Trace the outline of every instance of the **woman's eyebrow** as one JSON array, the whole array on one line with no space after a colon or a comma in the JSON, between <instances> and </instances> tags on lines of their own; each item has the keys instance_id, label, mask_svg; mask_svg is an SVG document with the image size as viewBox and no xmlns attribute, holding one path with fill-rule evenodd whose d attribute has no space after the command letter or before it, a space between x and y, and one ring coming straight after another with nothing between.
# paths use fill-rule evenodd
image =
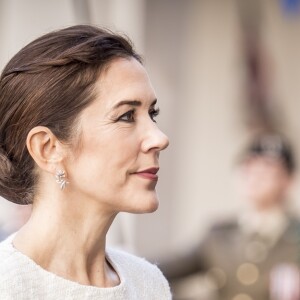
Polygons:
<instances>
[{"instance_id":1,"label":"woman's eyebrow","mask_svg":"<svg viewBox=\"0 0 300 300\"><path fill-rule=\"evenodd\" d=\"M113 109L119 108L119 107L124 105L137 106L141 106L142 104L142 102L137 100L123 100L119 102L115 105L114 105Z\"/></svg>"},{"instance_id":2,"label":"woman's eyebrow","mask_svg":"<svg viewBox=\"0 0 300 300\"><path fill-rule=\"evenodd\" d=\"M150 106L155 106L157 102L157 98L156 100L155 98Z\"/></svg>"},{"instance_id":3,"label":"woman's eyebrow","mask_svg":"<svg viewBox=\"0 0 300 300\"><path fill-rule=\"evenodd\" d=\"M137 100L123 100L119 102L113 106L113 109L116 109L124 105L128 105L137 107L142 105L142 102ZM154 106L157 102L157 99L154 99L154 100L151 104L150 106Z\"/></svg>"}]
</instances>

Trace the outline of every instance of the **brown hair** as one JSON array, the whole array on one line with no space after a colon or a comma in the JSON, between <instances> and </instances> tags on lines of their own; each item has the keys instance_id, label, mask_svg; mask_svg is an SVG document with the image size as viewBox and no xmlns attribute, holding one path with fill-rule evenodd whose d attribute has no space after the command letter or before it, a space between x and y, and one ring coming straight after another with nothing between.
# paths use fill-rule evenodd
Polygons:
<instances>
[{"instance_id":1,"label":"brown hair","mask_svg":"<svg viewBox=\"0 0 300 300\"><path fill-rule=\"evenodd\" d=\"M0 79L0 195L10 201L20 204L28 204L33 202L34 190L37 180L34 170L35 164L26 147L26 139L30 130L37 126L47 126L62 142L69 142L72 137L72 130L81 111L91 103L94 99L93 87L101 72L111 61L119 57L127 58L132 57L141 62L140 56L134 51L130 41L124 37L96 27L85 25L79 25L48 33L33 41L18 52L10 61L4 69Z\"/></svg>"}]
</instances>

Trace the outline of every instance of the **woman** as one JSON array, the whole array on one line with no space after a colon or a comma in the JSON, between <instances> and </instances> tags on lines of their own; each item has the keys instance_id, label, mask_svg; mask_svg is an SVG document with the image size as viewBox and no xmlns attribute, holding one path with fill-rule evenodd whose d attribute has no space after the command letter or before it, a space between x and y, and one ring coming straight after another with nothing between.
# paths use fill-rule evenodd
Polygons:
<instances>
[{"instance_id":1,"label":"woman","mask_svg":"<svg viewBox=\"0 0 300 300\"><path fill-rule=\"evenodd\" d=\"M13 202L21 204L33 204L32 214L28 222L15 234L0 244L0 299L171 299L169 287L158 268L139 258L114 250L106 249L105 238L108 230L118 212L146 213L155 211L158 206L156 191L159 152L168 146L168 138L156 127L155 118L158 113L155 94L139 56L125 38L91 26L74 26L44 35L23 48L5 67L0 80L0 195Z\"/></svg>"}]
</instances>

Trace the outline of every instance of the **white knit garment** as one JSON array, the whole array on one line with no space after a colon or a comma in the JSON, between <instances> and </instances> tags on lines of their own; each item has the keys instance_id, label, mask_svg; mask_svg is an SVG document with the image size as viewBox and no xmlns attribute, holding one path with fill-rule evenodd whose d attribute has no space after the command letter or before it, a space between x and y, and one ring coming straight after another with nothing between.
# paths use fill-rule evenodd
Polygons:
<instances>
[{"instance_id":1,"label":"white knit garment","mask_svg":"<svg viewBox=\"0 0 300 300\"><path fill-rule=\"evenodd\" d=\"M6 240L0 243L0 300L6 300L10 299L17 300L83 300L87 299L108 300L167 300L172 299L168 283L159 269L145 260L121 251L109 249L107 251L107 258L119 275L121 283L117 287L103 288L83 285L60 277L43 269L32 260L14 248L12 244L12 236Z\"/></svg>"}]
</instances>

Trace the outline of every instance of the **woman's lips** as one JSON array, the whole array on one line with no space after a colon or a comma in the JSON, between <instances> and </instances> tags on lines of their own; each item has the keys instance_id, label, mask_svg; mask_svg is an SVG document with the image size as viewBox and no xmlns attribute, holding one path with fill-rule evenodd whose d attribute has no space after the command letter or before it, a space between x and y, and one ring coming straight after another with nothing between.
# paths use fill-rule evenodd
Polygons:
<instances>
[{"instance_id":1,"label":"woman's lips","mask_svg":"<svg viewBox=\"0 0 300 300\"><path fill-rule=\"evenodd\" d=\"M139 176L144 178L147 179L155 181L159 180L158 179L158 175L156 173L158 172L159 168L150 168L145 170L144 170L133 173L134 174L139 175Z\"/></svg>"}]
</instances>

